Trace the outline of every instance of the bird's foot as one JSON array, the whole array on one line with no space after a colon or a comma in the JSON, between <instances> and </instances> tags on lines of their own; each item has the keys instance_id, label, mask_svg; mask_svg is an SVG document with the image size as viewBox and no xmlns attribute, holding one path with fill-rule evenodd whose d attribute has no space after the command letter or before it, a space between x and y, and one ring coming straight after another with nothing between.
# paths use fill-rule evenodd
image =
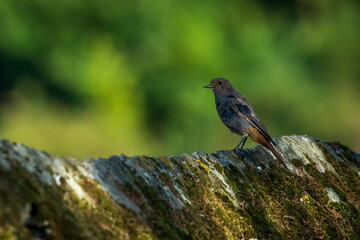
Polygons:
<instances>
[{"instance_id":1,"label":"bird's foot","mask_svg":"<svg viewBox=\"0 0 360 240\"><path fill-rule=\"evenodd\" d=\"M243 150L242 152L243 149L236 148L238 149L234 148L233 150L236 154L240 155L244 155L242 154Z\"/></svg>"}]
</instances>

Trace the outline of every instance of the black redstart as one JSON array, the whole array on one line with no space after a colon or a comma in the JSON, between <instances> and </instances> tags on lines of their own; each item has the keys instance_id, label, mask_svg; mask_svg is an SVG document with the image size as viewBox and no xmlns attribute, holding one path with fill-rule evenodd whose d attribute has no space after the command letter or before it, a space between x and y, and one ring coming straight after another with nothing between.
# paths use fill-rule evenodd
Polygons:
<instances>
[{"instance_id":1,"label":"black redstart","mask_svg":"<svg viewBox=\"0 0 360 240\"><path fill-rule=\"evenodd\" d=\"M209 85L203 87L206 88L210 88L214 92L215 98L216 108L219 115L224 124L228 127L231 132L244 137L234 149L236 152L240 145L240 154L248 136L254 141L262 145L270 150L283 165L287 168L281 156L275 149L276 144L272 139L264 126L259 119L250 103L233 87L229 81L223 78L216 78L211 81Z\"/></svg>"}]
</instances>

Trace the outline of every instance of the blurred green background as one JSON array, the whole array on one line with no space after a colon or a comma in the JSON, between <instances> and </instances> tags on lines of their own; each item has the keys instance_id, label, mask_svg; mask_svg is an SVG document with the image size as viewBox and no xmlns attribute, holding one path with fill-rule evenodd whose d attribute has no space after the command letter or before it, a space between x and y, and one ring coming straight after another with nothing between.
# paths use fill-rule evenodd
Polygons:
<instances>
[{"instance_id":1,"label":"blurred green background","mask_svg":"<svg viewBox=\"0 0 360 240\"><path fill-rule=\"evenodd\" d=\"M306 134L328 140L338 140L360 152L360 4L358 0L330 1L319 0L275 1L226 1L134 0L130 1L70 0L57 1L41 0L0 1L0 137L23 143L56 154L80 158L103 156L124 153L130 155L139 154L172 155L199 150L210 152L233 148L241 138L231 134L221 122L216 112L213 93L202 87L215 77L227 77L238 90L246 96L273 137L294 134ZM248 141L246 148L255 145Z\"/></svg>"}]
</instances>

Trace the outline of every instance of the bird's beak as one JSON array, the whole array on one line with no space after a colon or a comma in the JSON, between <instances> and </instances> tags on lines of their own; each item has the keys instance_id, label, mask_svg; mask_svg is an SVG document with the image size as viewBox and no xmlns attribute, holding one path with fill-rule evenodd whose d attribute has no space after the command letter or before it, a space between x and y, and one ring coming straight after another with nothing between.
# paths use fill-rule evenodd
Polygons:
<instances>
[{"instance_id":1,"label":"bird's beak","mask_svg":"<svg viewBox=\"0 0 360 240\"><path fill-rule=\"evenodd\" d=\"M212 86L211 85L207 85L202 88L212 88Z\"/></svg>"}]
</instances>

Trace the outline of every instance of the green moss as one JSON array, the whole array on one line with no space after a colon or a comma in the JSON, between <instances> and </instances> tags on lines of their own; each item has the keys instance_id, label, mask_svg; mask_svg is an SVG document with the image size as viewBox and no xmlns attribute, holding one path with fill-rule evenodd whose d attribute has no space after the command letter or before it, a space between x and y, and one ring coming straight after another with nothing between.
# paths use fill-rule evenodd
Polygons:
<instances>
[{"instance_id":1,"label":"green moss","mask_svg":"<svg viewBox=\"0 0 360 240\"><path fill-rule=\"evenodd\" d=\"M342 201L347 202L348 200L347 194L340 189L340 188L335 185L333 185L331 186L333 190L334 190Z\"/></svg>"},{"instance_id":2,"label":"green moss","mask_svg":"<svg viewBox=\"0 0 360 240\"><path fill-rule=\"evenodd\" d=\"M230 162L227 166L227 168L231 171L231 175L232 173L235 177L239 177L243 174L238 170L238 168L231 163Z\"/></svg>"},{"instance_id":3,"label":"green moss","mask_svg":"<svg viewBox=\"0 0 360 240\"><path fill-rule=\"evenodd\" d=\"M310 163L314 163L313 159L310 158L310 157L307 153L303 153L305 157Z\"/></svg>"},{"instance_id":4,"label":"green moss","mask_svg":"<svg viewBox=\"0 0 360 240\"><path fill-rule=\"evenodd\" d=\"M231 209L235 209L235 205L233 203L227 195L218 190L217 189L214 193L217 197L221 199L224 203L225 204Z\"/></svg>"},{"instance_id":5,"label":"green moss","mask_svg":"<svg viewBox=\"0 0 360 240\"><path fill-rule=\"evenodd\" d=\"M336 210L338 213L342 215L342 217L349 219L349 218L351 215L351 213L349 207L343 202L332 202L329 204L329 208Z\"/></svg>"},{"instance_id":6,"label":"green moss","mask_svg":"<svg viewBox=\"0 0 360 240\"><path fill-rule=\"evenodd\" d=\"M183 162L182 163L181 159L172 157L171 159L170 157L171 162L174 163L174 164L179 171L184 172L186 167L185 166Z\"/></svg>"},{"instance_id":7,"label":"green moss","mask_svg":"<svg viewBox=\"0 0 360 240\"><path fill-rule=\"evenodd\" d=\"M15 235L16 229L12 226L11 225L9 226L10 225L6 226L0 227L0 240L15 240L17 239L16 234Z\"/></svg>"},{"instance_id":8,"label":"green moss","mask_svg":"<svg viewBox=\"0 0 360 240\"><path fill-rule=\"evenodd\" d=\"M223 173L224 171L224 170L220 163L218 163L218 162L214 164L215 169L220 173Z\"/></svg>"},{"instance_id":9,"label":"green moss","mask_svg":"<svg viewBox=\"0 0 360 240\"><path fill-rule=\"evenodd\" d=\"M349 149L350 148L342 145L339 146L341 146L340 148L342 149L342 153L345 157L346 159L355 163L357 163L354 156L353 152Z\"/></svg>"},{"instance_id":10,"label":"green moss","mask_svg":"<svg viewBox=\"0 0 360 240\"><path fill-rule=\"evenodd\" d=\"M305 165L304 166L305 171L310 172L310 171L313 172L317 169L315 169L315 164L314 163L310 163Z\"/></svg>"},{"instance_id":11,"label":"green moss","mask_svg":"<svg viewBox=\"0 0 360 240\"><path fill-rule=\"evenodd\" d=\"M160 169L161 167L160 163L161 161L154 157L150 156L149 156L145 158L147 159L146 160L150 162L151 166L155 166L156 169Z\"/></svg>"},{"instance_id":12,"label":"green moss","mask_svg":"<svg viewBox=\"0 0 360 240\"><path fill-rule=\"evenodd\" d=\"M251 224L256 231L256 237L262 239L280 239L282 238L280 233L276 228L274 224L268 219L267 214L262 208L259 208L255 206L255 207L248 209Z\"/></svg>"},{"instance_id":13,"label":"green moss","mask_svg":"<svg viewBox=\"0 0 360 240\"><path fill-rule=\"evenodd\" d=\"M305 205L300 202L296 203L284 202L284 211L291 216L294 216L300 223L304 223L307 218L309 218L309 213L308 213Z\"/></svg>"},{"instance_id":14,"label":"green moss","mask_svg":"<svg viewBox=\"0 0 360 240\"><path fill-rule=\"evenodd\" d=\"M299 168L303 166L303 162L299 159L292 159L291 162L296 168Z\"/></svg>"},{"instance_id":15,"label":"green moss","mask_svg":"<svg viewBox=\"0 0 360 240\"><path fill-rule=\"evenodd\" d=\"M158 176L160 181L162 185L166 185L170 187L173 187L173 183L172 179L169 174L168 174L165 172L161 172Z\"/></svg>"},{"instance_id":16,"label":"green moss","mask_svg":"<svg viewBox=\"0 0 360 240\"><path fill-rule=\"evenodd\" d=\"M290 199L299 198L300 195L301 197L302 192L299 188L298 186L293 183L289 183L287 186L287 195Z\"/></svg>"},{"instance_id":17,"label":"green moss","mask_svg":"<svg viewBox=\"0 0 360 240\"><path fill-rule=\"evenodd\" d=\"M330 152L327 147L325 147L322 143L318 143L317 145L321 150L322 151L324 156L327 161L332 162L333 158Z\"/></svg>"},{"instance_id":18,"label":"green moss","mask_svg":"<svg viewBox=\"0 0 360 240\"><path fill-rule=\"evenodd\" d=\"M149 204L149 211L155 211L156 215L148 214L149 218L146 219L147 223L152 229L152 230L158 234L158 237L163 238L178 239L182 239L186 237L186 233L182 229L177 226L178 222L174 221L174 215L177 213L172 212L172 208L169 203L160 198L158 194L159 190L147 185L147 184L141 177L136 177L136 185L141 189L144 196L147 200L147 204Z\"/></svg>"}]
</instances>

